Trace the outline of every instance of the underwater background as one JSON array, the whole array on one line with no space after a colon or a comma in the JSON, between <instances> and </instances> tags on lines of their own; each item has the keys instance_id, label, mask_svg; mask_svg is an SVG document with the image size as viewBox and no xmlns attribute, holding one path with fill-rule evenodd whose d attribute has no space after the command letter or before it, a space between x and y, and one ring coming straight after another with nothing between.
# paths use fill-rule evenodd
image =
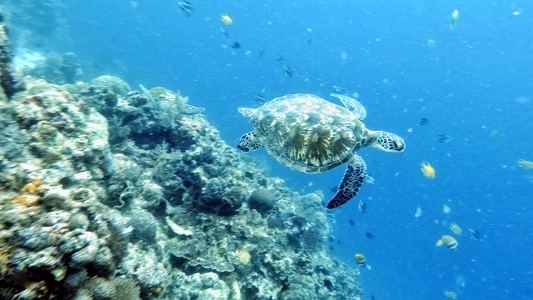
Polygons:
<instances>
[{"instance_id":1,"label":"underwater background","mask_svg":"<svg viewBox=\"0 0 533 300\"><path fill-rule=\"evenodd\" d=\"M401 154L391 154L368 148L360 151L375 182L364 184L357 197L338 209L327 211L327 220L332 229L327 238L327 250L359 273L355 279L363 288L365 299L533 299L533 209L533 120L533 4L527 1L454 1L443 3L423 1L260 1L45 1L7 0L1 4L12 41L15 65L26 75L60 84L90 81L101 75L117 76L129 84L132 90L161 86L188 98L188 104L206 109L202 113L229 146L235 147L241 135L252 130L248 120L237 112L237 107L258 107L260 102L290 93L311 93L337 103L330 93L356 94L369 113L364 122L367 128L397 133L405 139L408 148ZM303 195L322 190L325 202L331 197L343 174L343 167L313 176L285 168L261 150L248 154L269 176L280 178L289 187ZM455 250L435 246L442 235L453 235L459 244ZM425 177L420 169L425 161L437 172L434 179ZM364 254L368 264L361 269L353 259L355 252ZM68 74L61 68L69 58L74 70ZM220 20L225 13L233 20L230 26ZM462 235L449 228L453 223L462 229ZM360 198L367 206L363 213L358 206Z\"/></svg>"}]
</instances>

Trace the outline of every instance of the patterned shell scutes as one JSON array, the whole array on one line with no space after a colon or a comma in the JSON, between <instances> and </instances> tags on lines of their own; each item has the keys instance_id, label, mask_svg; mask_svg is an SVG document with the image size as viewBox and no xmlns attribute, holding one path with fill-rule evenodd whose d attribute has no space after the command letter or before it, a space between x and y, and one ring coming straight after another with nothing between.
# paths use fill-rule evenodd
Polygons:
<instances>
[{"instance_id":1,"label":"patterned shell scutes","mask_svg":"<svg viewBox=\"0 0 533 300\"><path fill-rule=\"evenodd\" d=\"M277 98L266 103L250 115L251 121L261 145L275 158L284 165L303 172L313 173L326 171L346 162L353 157L352 153L366 144L366 130L364 126L359 120L359 116L347 109L329 102L317 96L306 94L293 94Z\"/></svg>"}]
</instances>

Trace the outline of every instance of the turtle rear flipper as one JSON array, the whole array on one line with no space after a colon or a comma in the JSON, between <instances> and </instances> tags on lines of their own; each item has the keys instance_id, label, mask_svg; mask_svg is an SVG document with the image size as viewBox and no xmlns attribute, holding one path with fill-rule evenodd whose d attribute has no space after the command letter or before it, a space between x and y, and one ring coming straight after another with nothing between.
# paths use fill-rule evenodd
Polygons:
<instances>
[{"instance_id":1,"label":"turtle rear flipper","mask_svg":"<svg viewBox=\"0 0 533 300\"><path fill-rule=\"evenodd\" d=\"M366 165L363 159L359 155L354 154L354 160L347 167L343 178L338 188L336 195L328 202L327 207L328 209L332 209L340 206L344 204L356 196L365 178L366 174Z\"/></svg>"},{"instance_id":2,"label":"turtle rear flipper","mask_svg":"<svg viewBox=\"0 0 533 300\"><path fill-rule=\"evenodd\" d=\"M242 151L245 152L253 151L258 149L261 145L255 133L253 132L249 132L241 136L241 137L237 147Z\"/></svg>"},{"instance_id":3,"label":"turtle rear flipper","mask_svg":"<svg viewBox=\"0 0 533 300\"><path fill-rule=\"evenodd\" d=\"M373 131L368 133L372 138L373 142L369 145L375 147L384 151L391 152L403 152L406 147L404 140L399 136L395 134L383 131Z\"/></svg>"}]
</instances>

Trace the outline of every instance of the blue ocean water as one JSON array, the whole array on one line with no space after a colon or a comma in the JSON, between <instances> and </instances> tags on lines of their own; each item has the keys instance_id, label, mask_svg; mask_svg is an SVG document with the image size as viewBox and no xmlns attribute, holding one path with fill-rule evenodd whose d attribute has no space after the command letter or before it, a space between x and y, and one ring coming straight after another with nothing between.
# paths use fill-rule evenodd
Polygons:
<instances>
[{"instance_id":1,"label":"blue ocean water","mask_svg":"<svg viewBox=\"0 0 533 300\"><path fill-rule=\"evenodd\" d=\"M88 80L102 74L116 75L124 79L135 89L139 83L147 87L160 86L179 91L190 98L190 104L207 108L205 114L229 144L236 144L242 133L251 130L248 120L237 113L237 107L258 105L255 99L258 94L267 100L289 93L312 93L335 102L330 96L335 86L344 88L348 94L356 93L369 113L365 123L369 128L394 132L406 138L407 150L401 154L384 153L374 149L363 149L361 153L375 182L364 184L356 199L330 213L334 230L330 241L332 252L357 269L352 255L363 252L370 268L362 268L359 278L369 298L382 299L445 299L445 291L454 291L459 299L533 299L533 216L531 200L533 196L533 170L518 168L518 159L533 160L533 4L528 1L454 1L450 2L412 1L407 4L395 1L190 1L194 10L189 17L181 11L177 1L50 1L41 5L34 1L18 1L10 6L26 7L27 18L49 24L47 28L18 23L21 19L12 19L15 48L44 52L76 52L83 72L78 80ZM250 155L262 160L270 175L284 178L289 186L304 193L322 189L327 201L342 176L343 167L318 175L306 175L283 167L261 150ZM464 233L456 238L460 246L454 251L434 245L443 234L451 234L450 223L457 223ZM420 171L421 162L428 162L436 169L436 179L427 179ZM219 19L223 13L233 18L233 26L226 26ZM366 202L367 210L364 214L357 209L358 198ZM454 29L451 25L454 9L461 13ZM469 236L468 228L480 232L480 239ZM26 36L20 28L32 29L36 35ZM439 135L450 136L444 144L435 139ZM419 125L420 118L427 118L429 124ZM451 208L449 213L443 212L443 204ZM414 217L418 207L423 215Z\"/></svg>"}]
</instances>

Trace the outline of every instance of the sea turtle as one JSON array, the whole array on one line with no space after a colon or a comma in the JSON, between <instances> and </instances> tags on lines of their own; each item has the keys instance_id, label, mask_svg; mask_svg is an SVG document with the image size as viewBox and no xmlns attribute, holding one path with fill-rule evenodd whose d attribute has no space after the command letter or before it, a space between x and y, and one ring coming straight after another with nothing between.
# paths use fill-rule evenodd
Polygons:
<instances>
[{"instance_id":1,"label":"sea turtle","mask_svg":"<svg viewBox=\"0 0 533 300\"><path fill-rule=\"evenodd\" d=\"M327 203L327 208L331 209L342 205L356 196L366 176L366 165L364 161L356 152L362 147L371 146L390 152L403 152L406 146L404 140L397 135L382 131L370 131L361 121L366 117L366 109L357 101L347 96L336 94L331 94L343 103L344 107L334 104L314 95L308 94L290 94L273 99L256 109L248 108L239 108L240 113L250 118L254 131L244 134L240 139L238 148L245 152L255 150L262 146L266 149L269 154L281 163L293 169L307 173L317 173L326 171L345 163L348 165L343 178L334 197Z\"/></svg>"}]
</instances>

